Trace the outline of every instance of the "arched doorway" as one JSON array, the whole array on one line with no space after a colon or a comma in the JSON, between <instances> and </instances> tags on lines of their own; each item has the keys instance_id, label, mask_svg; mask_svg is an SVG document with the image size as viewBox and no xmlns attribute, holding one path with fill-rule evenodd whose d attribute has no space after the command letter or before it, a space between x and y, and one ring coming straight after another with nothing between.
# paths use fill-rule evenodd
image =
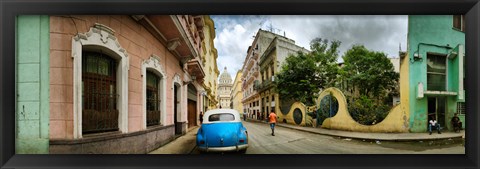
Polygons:
<instances>
[{"instance_id":1,"label":"arched doorway","mask_svg":"<svg viewBox=\"0 0 480 169\"><path fill-rule=\"evenodd\" d=\"M188 97L187 95L188 101L187 109L188 115L188 126L189 128L197 125L197 117L196 119L197 111L197 91L194 85L190 84L188 86Z\"/></svg>"}]
</instances>

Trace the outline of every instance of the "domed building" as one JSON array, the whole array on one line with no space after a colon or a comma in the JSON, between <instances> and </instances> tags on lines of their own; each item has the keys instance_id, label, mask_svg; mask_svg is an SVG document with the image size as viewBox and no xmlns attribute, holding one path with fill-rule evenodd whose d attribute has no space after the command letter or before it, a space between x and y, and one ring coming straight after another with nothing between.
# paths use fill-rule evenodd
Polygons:
<instances>
[{"instance_id":1,"label":"domed building","mask_svg":"<svg viewBox=\"0 0 480 169\"><path fill-rule=\"evenodd\" d=\"M231 105L231 93L232 85L232 80L231 76L227 71L227 67L225 67L223 72L220 77L219 82L218 92L219 108L232 108Z\"/></svg>"}]
</instances>

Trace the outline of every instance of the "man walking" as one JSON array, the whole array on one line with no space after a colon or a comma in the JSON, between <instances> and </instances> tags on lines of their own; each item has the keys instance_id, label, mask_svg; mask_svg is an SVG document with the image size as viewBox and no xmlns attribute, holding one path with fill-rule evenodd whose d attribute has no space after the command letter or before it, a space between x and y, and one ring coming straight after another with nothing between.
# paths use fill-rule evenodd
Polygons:
<instances>
[{"instance_id":1,"label":"man walking","mask_svg":"<svg viewBox=\"0 0 480 169\"><path fill-rule=\"evenodd\" d=\"M276 136L274 134L274 128L277 121L277 117L274 111L272 110L270 114L269 115L269 122L272 132L272 136Z\"/></svg>"}]
</instances>

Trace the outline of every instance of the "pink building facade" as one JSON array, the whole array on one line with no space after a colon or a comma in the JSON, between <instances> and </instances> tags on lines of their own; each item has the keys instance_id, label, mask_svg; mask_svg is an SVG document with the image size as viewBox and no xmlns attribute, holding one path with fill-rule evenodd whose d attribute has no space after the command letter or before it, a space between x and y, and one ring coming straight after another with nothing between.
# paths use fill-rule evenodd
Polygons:
<instances>
[{"instance_id":1,"label":"pink building facade","mask_svg":"<svg viewBox=\"0 0 480 169\"><path fill-rule=\"evenodd\" d=\"M201 57L203 34L203 16L180 15L164 15L152 16L144 15L126 16L122 15L108 16L85 16L50 16L50 149L50 153L147 153L173 140L175 136L185 134L188 129L199 124L198 117L203 101L201 94L203 90L202 83L205 76L202 65Z\"/></svg>"}]
</instances>

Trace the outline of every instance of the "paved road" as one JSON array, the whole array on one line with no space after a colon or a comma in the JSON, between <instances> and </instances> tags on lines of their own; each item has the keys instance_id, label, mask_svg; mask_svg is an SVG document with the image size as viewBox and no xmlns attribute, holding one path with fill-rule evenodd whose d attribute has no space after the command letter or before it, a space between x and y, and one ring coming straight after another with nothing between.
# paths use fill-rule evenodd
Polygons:
<instances>
[{"instance_id":1,"label":"paved road","mask_svg":"<svg viewBox=\"0 0 480 169\"><path fill-rule=\"evenodd\" d=\"M268 124L255 122L243 122L249 133L249 148L247 149L246 154L464 154L465 150L464 146L456 140L417 142L404 143L392 142L380 142L365 140L354 140L346 138L342 138L322 135L310 133L277 126L275 130L275 136L271 136L271 131ZM190 154L198 154L200 153L196 148Z\"/></svg>"}]
</instances>

